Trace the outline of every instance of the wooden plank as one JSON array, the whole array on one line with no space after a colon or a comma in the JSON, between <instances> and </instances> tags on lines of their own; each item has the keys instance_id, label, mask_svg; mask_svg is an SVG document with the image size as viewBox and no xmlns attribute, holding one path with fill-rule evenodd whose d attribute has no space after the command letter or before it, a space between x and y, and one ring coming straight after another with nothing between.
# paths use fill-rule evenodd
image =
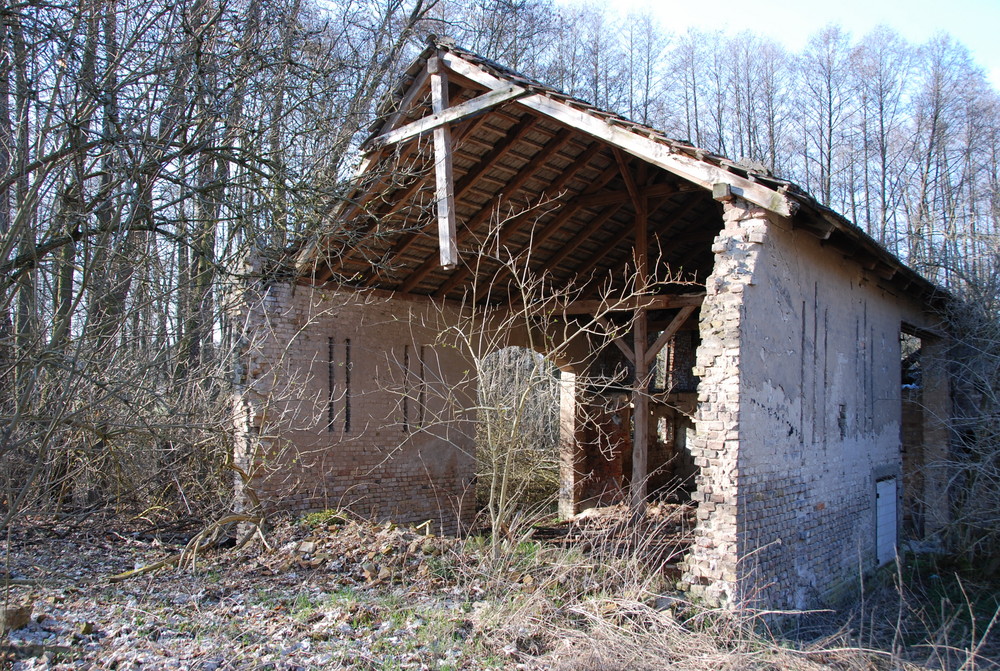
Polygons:
<instances>
[{"instance_id":1,"label":"wooden plank","mask_svg":"<svg viewBox=\"0 0 1000 671\"><path fill-rule=\"evenodd\" d=\"M656 357L663 348L676 334L695 310L697 306L691 305L682 308L653 344L648 349L646 355L646 362L647 368L651 366Z\"/></svg>"},{"instance_id":2,"label":"wooden plank","mask_svg":"<svg viewBox=\"0 0 1000 671\"><path fill-rule=\"evenodd\" d=\"M528 90L511 85L490 92L422 118L369 140L366 150L372 151L412 139L456 121L472 117L483 113L506 102L528 95Z\"/></svg>"},{"instance_id":3,"label":"wooden plank","mask_svg":"<svg viewBox=\"0 0 1000 671\"><path fill-rule=\"evenodd\" d=\"M437 212L440 265L447 269L456 267L458 263L458 254L456 238L456 229L451 131L444 125L434 129L435 178L436 186L435 192ZM448 106L448 82L445 70L441 67L437 57L432 57L428 62L433 109L436 114L442 114Z\"/></svg>"},{"instance_id":4,"label":"wooden plank","mask_svg":"<svg viewBox=\"0 0 1000 671\"><path fill-rule=\"evenodd\" d=\"M594 300L579 300L571 302L559 310L565 315L600 315L613 312L633 311L642 308L649 310L658 310L701 305L704 299L705 293L695 294L663 295L629 296L616 299L607 297Z\"/></svg>"},{"instance_id":5,"label":"wooden plank","mask_svg":"<svg viewBox=\"0 0 1000 671\"><path fill-rule=\"evenodd\" d=\"M545 115L570 127L607 142L639 158L709 190L717 183L729 184L734 195L785 217L793 216L798 209L798 203L777 191L722 169L705 161L676 152L667 144L609 123L594 115L540 94L535 94L518 99L518 104ZM442 62L451 70L491 89L499 88L509 83L448 51L442 55Z\"/></svg>"},{"instance_id":6,"label":"wooden plank","mask_svg":"<svg viewBox=\"0 0 1000 671\"><path fill-rule=\"evenodd\" d=\"M615 329L614 325L605 317L596 317L595 321L601 325L605 330L606 334L611 337L612 341L620 350L630 363L635 363L635 356L631 347L627 344L623 338L619 337L615 337L612 335Z\"/></svg>"}]
</instances>

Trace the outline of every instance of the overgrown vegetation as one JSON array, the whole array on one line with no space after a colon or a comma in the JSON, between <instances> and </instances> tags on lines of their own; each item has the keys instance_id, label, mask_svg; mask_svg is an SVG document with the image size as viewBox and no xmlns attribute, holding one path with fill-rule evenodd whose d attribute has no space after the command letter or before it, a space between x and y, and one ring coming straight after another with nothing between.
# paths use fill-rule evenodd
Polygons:
<instances>
[{"instance_id":1,"label":"overgrown vegetation","mask_svg":"<svg viewBox=\"0 0 1000 671\"><path fill-rule=\"evenodd\" d=\"M936 668L953 669L989 668L996 651L996 584L977 584L943 564L914 565L908 574L880 573L867 582L863 601L845 612L771 613L711 609L674 590L670 559L654 544L660 530L678 521L667 514L650 520L643 534L629 534L634 527L625 515L584 520L590 544L562 544L531 538L512 539L499 555L489 538L447 539L424 535L425 531L343 519L349 515L329 512L337 523L326 526L284 518L267 535L270 551L258 542L238 550L206 552L194 571L157 573L152 579L105 585L100 578L124 565L155 560L163 551L153 544L104 540L96 528L38 527L15 537L9 565L27 578L18 587L19 601L34 606L35 623L11 635L10 645L0 653L23 669L47 658L50 663L113 662L119 666L211 663L220 669L248 669L271 663L315 668L337 665L361 669L495 669L512 668L576 670L691 669L847 670ZM37 541L55 532L79 547L75 553L37 552Z\"/></svg>"},{"instance_id":2,"label":"overgrown vegetation","mask_svg":"<svg viewBox=\"0 0 1000 671\"><path fill-rule=\"evenodd\" d=\"M477 374L480 411L477 418L477 502L481 508L488 507L499 494L494 488L510 487L512 497L523 509L544 511L553 505L559 484L559 402L558 373L551 361L539 353L517 347L507 347L485 357Z\"/></svg>"},{"instance_id":3,"label":"overgrown vegetation","mask_svg":"<svg viewBox=\"0 0 1000 671\"><path fill-rule=\"evenodd\" d=\"M953 377L954 417L952 421L954 440L949 466L954 474L950 489L954 517L949 530L949 544L968 564L981 566L987 575L996 575L1000 567L1000 273L990 283L978 286L961 297L966 301L950 315L953 355L949 363Z\"/></svg>"}]
</instances>

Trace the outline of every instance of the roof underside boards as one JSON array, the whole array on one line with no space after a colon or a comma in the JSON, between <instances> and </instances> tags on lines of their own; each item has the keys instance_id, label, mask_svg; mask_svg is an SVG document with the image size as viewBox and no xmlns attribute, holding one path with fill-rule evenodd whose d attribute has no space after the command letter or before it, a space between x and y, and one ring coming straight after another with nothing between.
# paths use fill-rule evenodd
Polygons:
<instances>
[{"instance_id":1,"label":"roof underside boards","mask_svg":"<svg viewBox=\"0 0 1000 671\"><path fill-rule=\"evenodd\" d=\"M685 279L703 281L711 268L710 242L721 226L721 207L701 176L723 180L739 195L748 184L759 201L778 203L775 210L803 208L791 222L808 229L844 253L858 258L885 277L927 295L934 288L839 216L821 207L794 185L662 136L656 131L599 110L455 47L435 44L412 65L392 102L401 107L376 128L367 145L373 149L354 190L333 215L334 228L326 238L299 255L300 272L320 282L331 281L407 293L457 299L474 286L480 300L506 301L510 275L500 267L512 257L519 268L550 275L558 285L586 286L580 298L593 297L603 288L628 284L635 266L633 255L635 211L622 168L647 200L651 274L659 278L680 272ZM449 97L452 106L483 99L493 79L529 91L452 123L452 153L457 240L461 263L448 271L439 266L433 144L428 133L381 147L379 137L432 115L424 64L436 53L449 67ZM664 160L636 159L631 142L662 145ZM601 122L598 128L589 127L573 113Z\"/></svg>"}]
</instances>

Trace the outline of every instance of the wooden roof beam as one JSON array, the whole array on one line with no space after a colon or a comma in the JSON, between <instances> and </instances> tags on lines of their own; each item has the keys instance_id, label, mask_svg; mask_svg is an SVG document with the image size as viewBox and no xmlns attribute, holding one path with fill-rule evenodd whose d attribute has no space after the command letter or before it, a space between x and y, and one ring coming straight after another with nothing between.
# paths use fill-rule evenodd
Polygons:
<instances>
[{"instance_id":1,"label":"wooden roof beam","mask_svg":"<svg viewBox=\"0 0 1000 671\"><path fill-rule=\"evenodd\" d=\"M567 316L578 315L602 315L614 312L631 312L639 309L660 310L689 307L697 307L701 305L705 296L704 292L691 294L647 295L631 296L620 298L606 298L587 300L575 300L556 310Z\"/></svg>"},{"instance_id":2,"label":"wooden roof beam","mask_svg":"<svg viewBox=\"0 0 1000 671\"><path fill-rule=\"evenodd\" d=\"M601 147L599 143L594 143L591 147L584 151L576 161L572 169L566 170L549 186L549 190L554 197L558 197L560 193L572 179L576 178L580 171L586 168L593 156L600 151ZM454 288L472 272L471 268L465 266L456 270L433 294L438 297L443 297ZM499 235L499 244L505 244L519 229L526 216L521 214L508 221ZM608 169L603 172L596 182L598 188L605 186L614 176L616 171ZM492 207L487 206L487 210L492 211ZM508 192L514 193L513 189ZM572 215L571 211L568 216Z\"/></svg>"},{"instance_id":3,"label":"wooden roof beam","mask_svg":"<svg viewBox=\"0 0 1000 671\"><path fill-rule=\"evenodd\" d=\"M451 123L476 116L502 104L527 95L529 92L521 87L510 85L489 92L412 122L404 126L389 131L368 141L367 145L362 148L366 151L373 151L412 139L445 126Z\"/></svg>"},{"instance_id":4,"label":"wooden roof beam","mask_svg":"<svg viewBox=\"0 0 1000 671\"><path fill-rule=\"evenodd\" d=\"M533 177L537 169L543 165L550 158L574 139L571 133L565 133L550 141L528 164L524 166L510 182L503 195L508 199L529 179ZM428 259L410 274L400 285L396 287L396 291L403 293L408 293L422 281L436 266L434 259ZM463 242L474 233L474 229L486 219L492 215L494 204L490 202L468 221L467 225L458 231L459 242ZM599 145L595 144L582 153L586 154L599 149Z\"/></svg>"},{"instance_id":5,"label":"wooden roof beam","mask_svg":"<svg viewBox=\"0 0 1000 671\"><path fill-rule=\"evenodd\" d=\"M734 195L785 217L792 217L800 205L785 195L754 181L729 172L709 163L673 150L669 145L609 123L596 116L540 94L534 94L517 99L518 104L613 145L649 163L709 190L717 183L729 184ZM497 77L453 52L444 52L441 57L444 64L453 71L490 89L502 89L510 84L506 81Z\"/></svg>"}]
</instances>

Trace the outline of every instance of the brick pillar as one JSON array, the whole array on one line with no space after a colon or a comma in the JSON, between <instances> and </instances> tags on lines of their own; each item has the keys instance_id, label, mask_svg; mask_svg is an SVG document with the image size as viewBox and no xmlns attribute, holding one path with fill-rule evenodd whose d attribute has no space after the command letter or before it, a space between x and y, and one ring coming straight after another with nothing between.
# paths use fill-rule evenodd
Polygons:
<instances>
[{"instance_id":1,"label":"brick pillar","mask_svg":"<svg viewBox=\"0 0 1000 671\"><path fill-rule=\"evenodd\" d=\"M696 477L696 490L692 497L698 505L694 544L684 562L684 580L691 592L714 603L740 601L739 578L738 462L740 439L740 359L744 288L751 284L760 246L766 236L767 216L764 210L737 199L724 204L724 228L715 239L712 249L715 259L713 271L706 281L706 297L700 312L701 343L696 353L695 375L701 378L698 387L698 406L695 413L695 432L689 448L700 473Z\"/></svg>"},{"instance_id":2,"label":"brick pillar","mask_svg":"<svg viewBox=\"0 0 1000 671\"><path fill-rule=\"evenodd\" d=\"M922 380L923 448L923 498L925 514L925 534L930 535L941 531L950 522L950 509L948 493L950 442L951 396L947 360L947 343L941 339L927 337L923 339L921 349Z\"/></svg>"}]
</instances>

